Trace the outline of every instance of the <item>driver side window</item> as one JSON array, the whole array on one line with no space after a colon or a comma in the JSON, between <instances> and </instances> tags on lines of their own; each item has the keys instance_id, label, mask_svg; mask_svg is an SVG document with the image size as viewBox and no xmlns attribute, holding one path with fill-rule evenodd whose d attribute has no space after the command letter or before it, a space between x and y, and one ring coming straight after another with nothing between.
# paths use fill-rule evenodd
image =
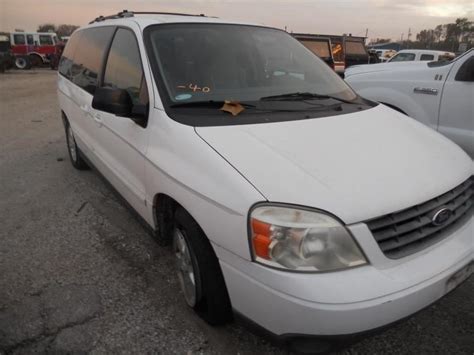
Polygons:
<instances>
[{"instance_id":1,"label":"driver side window","mask_svg":"<svg viewBox=\"0 0 474 355\"><path fill-rule=\"evenodd\" d=\"M462 64L457 73L455 79L456 81L473 82L474 82L474 56L471 56L466 62Z\"/></svg>"},{"instance_id":2,"label":"driver side window","mask_svg":"<svg viewBox=\"0 0 474 355\"><path fill-rule=\"evenodd\" d=\"M109 87L117 89L123 89L127 91L131 98L134 105L148 105L149 98L141 61L138 44L133 32L127 29L119 28L114 37L107 61L103 83L103 87Z\"/></svg>"}]
</instances>

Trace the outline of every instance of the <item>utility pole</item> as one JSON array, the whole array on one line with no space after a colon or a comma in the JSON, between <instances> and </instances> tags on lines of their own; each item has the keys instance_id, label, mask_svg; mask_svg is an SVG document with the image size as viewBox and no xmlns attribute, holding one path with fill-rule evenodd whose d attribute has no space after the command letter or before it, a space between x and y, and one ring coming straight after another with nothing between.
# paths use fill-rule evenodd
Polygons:
<instances>
[{"instance_id":1,"label":"utility pole","mask_svg":"<svg viewBox=\"0 0 474 355\"><path fill-rule=\"evenodd\" d=\"M401 42L403 42L404 33L401 33Z\"/></svg>"},{"instance_id":2,"label":"utility pole","mask_svg":"<svg viewBox=\"0 0 474 355\"><path fill-rule=\"evenodd\" d=\"M365 41L366 43L364 44L367 44L368 37L368 33L369 29L367 28L366 27L365 36Z\"/></svg>"}]
</instances>

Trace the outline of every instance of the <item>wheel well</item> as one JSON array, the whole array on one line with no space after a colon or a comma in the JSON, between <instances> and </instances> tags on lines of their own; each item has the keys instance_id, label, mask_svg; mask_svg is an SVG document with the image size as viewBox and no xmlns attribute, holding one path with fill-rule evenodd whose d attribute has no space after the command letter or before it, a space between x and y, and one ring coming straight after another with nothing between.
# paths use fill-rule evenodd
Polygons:
<instances>
[{"instance_id":1,"label":"wheel well","mask_svg":"<svg viewBox=\"0 0 474 355\"><path fill-rule=\"evenodd\" d=\"M28 56L34 56L38 57L41 61L43 63L44 63L44 59L43 56L42 56L39 54L35 52L30 52L32 53L28 53Z\"/></svg>"},{"instance_id":2,"label":"wheel well","mask_svg":"<svg viewBox=\"0 0 474 355\"><path fill-rule=\"evenodd\" d=\"M160 192L159 194L155 195L153 202L153 213L155 221L156 231L156 235L158 243L165 246L170 244L172 239L172 235L174 224L174 216L175 212L178 207L182 207L176 200L169 196Z\"/></svg>"},{"instance_id":3,"label":"wheel well","mask_svg":"<svg viewBox=\"0 0 474 355\"><path fill-rule=\"evenodd\" d=\"M68 119L64 111L61 110L61 116L64 128L65 126L66 128L66 124L68 121Z\"/></svg>"},{"instance_id":4,"label":"wheel well","mask_svg":"<svg viewBox=\"0 0 474 355\"><path fill-rule=\"evenodd\" d=\"M406 112L405 112L399 108L395 106L384 102L380 102L380 103L385 105L405 115L407 115Z\"/></svg>"}]
</instances>

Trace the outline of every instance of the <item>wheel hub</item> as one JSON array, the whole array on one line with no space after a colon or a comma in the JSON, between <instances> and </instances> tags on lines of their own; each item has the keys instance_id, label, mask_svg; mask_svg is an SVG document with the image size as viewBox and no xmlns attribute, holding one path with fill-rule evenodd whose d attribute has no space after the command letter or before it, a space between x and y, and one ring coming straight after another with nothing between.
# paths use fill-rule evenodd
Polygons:
<instances>
[{"instance_id":1,"label":"wheel hub","mask_svg":"<svg viewBox=\"0 0 474 355\"><path fill-rule=\"evenodd\" d=\"M74 137L73 132L70 126L68 126L68 139L67 141L70 154L73 161L76 162L77 158L77 154L75 141Z\"/></svg>"},{"instance_id":2,"label":"wheel hub","mask_svg":"<svg viewBox=\"0 0 474 355\"><path fill-rule=\"evenodd\" d=\"M183 231L175 227L173 238L173 249L175 257L178 276L183 293L186 301L189 306L193 308L196 304L197 299L195 272L191 258L189 247L183 234Z\"/></svg>"}]
</instances>

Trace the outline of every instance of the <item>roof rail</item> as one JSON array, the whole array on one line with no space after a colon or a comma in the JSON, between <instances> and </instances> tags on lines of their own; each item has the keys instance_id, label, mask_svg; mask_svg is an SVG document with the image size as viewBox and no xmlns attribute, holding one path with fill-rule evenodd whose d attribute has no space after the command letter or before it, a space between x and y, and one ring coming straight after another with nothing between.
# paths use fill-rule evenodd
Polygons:
<instances>
[{"instance_id":1,"label":"roof rail","mask_svg":"<svg viewBox=\"0 0 474 355\"><path fill-rule=\"evenodd\" d=\"M90 24L103 21L110 19L116 19L121 18L132 17L135 15L144 15L151 14L170 15L185 16L202 17L208 17L204 14L189 14L185 13L165 12L150 12L132 11L124 10L114 15L112 15L104 16L100 15L90 22L88 23Z\"/></svg>"}]
</instances>

